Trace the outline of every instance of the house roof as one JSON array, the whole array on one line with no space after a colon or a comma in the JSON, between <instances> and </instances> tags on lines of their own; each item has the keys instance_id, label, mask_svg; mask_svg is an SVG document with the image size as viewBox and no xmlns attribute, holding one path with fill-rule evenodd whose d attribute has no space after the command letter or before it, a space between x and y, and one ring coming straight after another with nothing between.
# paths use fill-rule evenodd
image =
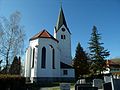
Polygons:
<instances>
[{"instance_id":1,"label":"house roof","mask_svg":"<svg viewBox=\"0 0 120 90\"><path fill-rule=\"evenodd\" d=\"M63 24L67 29L70 34L70 32L67 26L67 25L63 11L62 6L61 6L58 18L56 27L55 28L57 32Z\"/></svg>"},{"instance_id":2,"label":"house roof","mask_svg":"<svg viewBox=\"0 0 120 90\"><path fill-rule=\"evenodd\" d=\"M120 67L120 64L111 60L107 60L106 63L109 67Z\"/></svg>"},{"instance_id":3,"label":"house roof","mask_svg":"<svg viewBox=\"0 0 120 90\"><path fill-rule=\"evenodd\" d=\"M69 65L62 62L60 62L60 68L65 69L72 69L73 67Z\"/></svg>"},{"instance_id":4,"label":"house roof","mask_svg":"<svg viewBox=\"0 0 120 90\"><path fill-rule=\"evenodd\" d=\"M49 32L46 31L48 30L43 29L45 30L43 30L35 35L31 38L30 37L30 41L33 40L40 38L45 38L52 39L58 42L58 40L53 37Z\"/></svg>"},{"instance_id":5,"label":"house roof","mask_svg":"<svg viewBox=\"0 0 120 90\"><path fill-rule=\"evenodd\" d=\"M110 65L110 64L114 65L119 64L111 60L107 60L106 63Z\"/></svg>"}]
</instances>

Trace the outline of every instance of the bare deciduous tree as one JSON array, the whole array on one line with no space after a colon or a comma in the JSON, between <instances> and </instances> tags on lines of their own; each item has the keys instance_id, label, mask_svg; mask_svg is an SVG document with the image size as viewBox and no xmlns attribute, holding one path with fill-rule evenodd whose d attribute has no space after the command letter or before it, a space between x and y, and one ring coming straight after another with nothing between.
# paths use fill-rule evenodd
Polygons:
<instances>
[{"instance_id":1,"label":"bare deciduous tree","mask_svg":"<svg viewBox=\"0 0 120 90\"><path fill-rule=\"evenodd\" d=\"M20 12L17 11L15 12L14 13L10 15L9 19L5 18L6 17L1 17L0 20L0 52L1 58L5 61L6 65L6 69L8 69L8 66L10 62L10 60L13 60L14 56L19 55L21 55L23 51L23 47L24 43L25 34L23 30L23 26L20 25L21 16Z\"/></svg>"}]
</instances>

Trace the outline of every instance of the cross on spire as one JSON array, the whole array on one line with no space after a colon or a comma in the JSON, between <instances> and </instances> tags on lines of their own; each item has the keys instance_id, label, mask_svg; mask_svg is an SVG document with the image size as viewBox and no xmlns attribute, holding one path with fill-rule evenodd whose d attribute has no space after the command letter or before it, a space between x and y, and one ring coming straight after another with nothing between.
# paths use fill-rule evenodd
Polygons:
<instances>
[{"instance_id":1,"label":"cross on spire","mask_svg":"<svg viewBox=\"0 0 120 90\"><path fill-rule=\"evenodd\" d=\"M60 5L62 8L62 0L60 0Z\"/></svg>"}]
</instances>

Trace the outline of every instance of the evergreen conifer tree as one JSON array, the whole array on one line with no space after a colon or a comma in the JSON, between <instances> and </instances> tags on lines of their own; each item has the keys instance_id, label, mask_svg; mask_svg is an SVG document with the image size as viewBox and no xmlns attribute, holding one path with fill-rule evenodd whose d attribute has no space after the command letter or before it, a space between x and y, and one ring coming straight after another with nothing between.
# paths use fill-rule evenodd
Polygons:
<instances>
[{"instance_id":1,"label":"evergreen conifer tree","mask_svg":"<svg viewBox=\"0 0 120 90\"><path fill-rule=\"evenodd\" d=\"M101 72L105 70L105 63L106 57L108 57L110 55L108 50L105 50L103 46L101 46L105 43L100 43L101 37L100 35L102 35L98 33L96 26L93 26L93 27L90 40L89 41L89 45L90 55L91 61L92 59L94 63L92 63L91 68L91 69L93 73L97 73L101 74Z\"/></svg>"},{"instance_id":2,"label":"evergreen conifer tree","mask_svg":"<svg viewBox=\"0 0 120 90\"><path fill-rule=\"evenodd\" d=\"M13 75L20 75L21 69L21 63L20 56L18 59L17 56L15 56L13 61L9 70L9 73Z\"/></svg>"},{"instance_id":3,"label":"evergreen conifer tree","mask_svg":"<svg viewBox=\"0 0 120 90\"><path fill-rule=\"evenodd\" d=\"M75 76L77 81L79 77L80 78L85 77L83 76L89 73L89 65L87 61L88 60L87 56L85 52L81 46L79 42L76 48L76 51L75 56L73 62L73 66L75 69Z\"/></svg>"}]
</instances>

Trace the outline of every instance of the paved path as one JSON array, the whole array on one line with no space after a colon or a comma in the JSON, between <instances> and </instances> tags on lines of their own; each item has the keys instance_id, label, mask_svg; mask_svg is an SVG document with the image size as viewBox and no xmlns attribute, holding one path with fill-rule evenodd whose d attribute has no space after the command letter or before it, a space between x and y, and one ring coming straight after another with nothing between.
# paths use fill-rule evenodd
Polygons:
<instances>
[{"instance_id":1,"label":"paved path","mask_svg":"<svg viewBox=\"0 0 120 90\"><path fill-rule=\"evenodd\" d=\"M58 86L56 87L46 87L39 89L42 90L60 90L60 87ZM71 87L70 90L75 90L74 87Z\"/></svg>"},{"instance_id":2,"label":"paved path","mask_svg":"<svg viewBox=\"0 0 120 90\"><path fill-rule=\"evenodd\" d=\"M45 87L43 88L39 89L41 90L60 90L60 88L58 87ZM73 87L71 88L69 89L71 90L75 90L75 88ZM104 90L102 89L97 89L100 90Z\"/></svg>"}]
</instances>

